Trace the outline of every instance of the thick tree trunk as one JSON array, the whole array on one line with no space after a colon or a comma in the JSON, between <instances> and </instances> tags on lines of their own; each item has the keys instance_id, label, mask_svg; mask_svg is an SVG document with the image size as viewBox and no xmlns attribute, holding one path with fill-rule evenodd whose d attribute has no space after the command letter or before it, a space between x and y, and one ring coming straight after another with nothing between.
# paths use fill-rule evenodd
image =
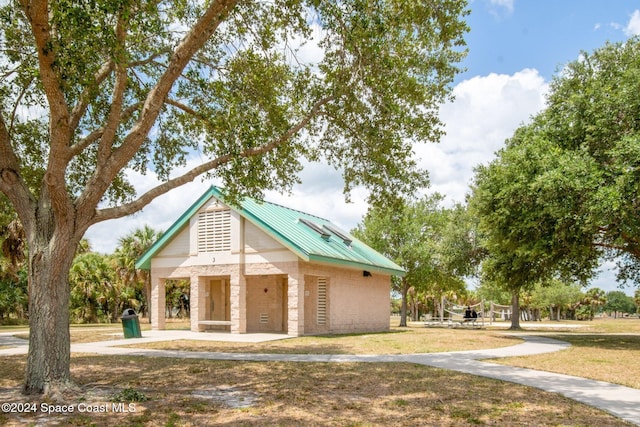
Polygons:
<instances>
[{"instance_id":1,"label":"thick tree trunk","mask_svg":"<svg viewBox=\"0 0 640 427\"><path fill-rule=\"evenodd\" d=\"M43 223L38 224L38 229L29 243L29 317L30 333L24 389L25 394L42 394L53 396L71 386L70 369L70 355L69 312L70 289L68 281L68 276L77 245L69 232L49 232L51 223L46 224L47 220L43 218Z\"/></svg>"},{"instance_id":2,"label":"thick tree trunk","mask_svg":"<svg viewBox=\"0 0 640 427\"><path fill-rule=\"evenodd\" d=\"M511 325L510 330L521 330L520 324L520 320L519 297L519 290L513 291L512 296L512 308Z\"/></svg>"}]
</instances>

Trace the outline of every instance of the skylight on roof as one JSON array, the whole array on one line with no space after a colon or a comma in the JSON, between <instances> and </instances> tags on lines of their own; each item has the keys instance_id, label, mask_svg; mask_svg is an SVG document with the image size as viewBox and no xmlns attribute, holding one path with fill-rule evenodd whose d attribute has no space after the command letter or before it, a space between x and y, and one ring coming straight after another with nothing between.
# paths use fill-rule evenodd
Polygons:
<instances>
[{"instance_id":1,"label":"skylight on roof","mask_svg":"<svg viewBox=\"0 0 640 427\"><path fill-rule=\"evenodd\" d=\"M348 247L352 242L352 238L335 227L329 224L324 224L323 227L324 228L338 237L343 240L343 241Z\"/></svg>"},{"instance_id":2,"label":"skylight on roof","mask_svg":"<svg viewBox=\"0 0 640 427\"><path fill-rule=\"evenodd\" d=\"M317 233L324 239L328 239L330 236L330 234L313 222L303 218L299 218L299 221L307 226Z\"/></svg>"}]
</instances>

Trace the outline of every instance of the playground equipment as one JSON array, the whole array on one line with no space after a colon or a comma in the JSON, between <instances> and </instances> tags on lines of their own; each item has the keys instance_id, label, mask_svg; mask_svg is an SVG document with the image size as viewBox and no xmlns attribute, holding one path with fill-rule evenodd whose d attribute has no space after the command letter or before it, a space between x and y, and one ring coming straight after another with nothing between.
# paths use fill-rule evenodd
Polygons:
<instances>
[{"instance_id":1,"label":"playground equipment","mask_svg":"<svg viewBox=\"0 0 640 427\"><path fill-rule=\"evenodd\" d=\"M491 302L487 303L484 301L471 305L460 305L449 301L443 296L440 303L437 318L432 317L424 321L426 326L438 326L483 328L487 322L491 325L495 320L500 319L506 321L511 319L512 309L510 305L502 305ZM478 317L466 317L465 314L468 310L475 311Z\"/></svg>"}]
</instances>

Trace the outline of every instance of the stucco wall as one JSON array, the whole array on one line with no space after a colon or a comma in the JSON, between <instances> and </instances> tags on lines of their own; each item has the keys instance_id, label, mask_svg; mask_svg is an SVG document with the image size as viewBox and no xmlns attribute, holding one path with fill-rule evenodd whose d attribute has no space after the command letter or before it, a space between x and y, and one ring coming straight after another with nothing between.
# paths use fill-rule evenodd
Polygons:
<instances>
[{"instance_id":1,"label":"stucco wall","mask_svg":"<svg viewBox=\"0 0 640 427\"><path fill-rule=\"evenodd\" d=\"M191 308L192 330L205 330L197 321L206 319L205 302L203 298L199 304L196 295L203 295L204 284L213 277L222 277L231 279L230 295L235 301L230 301L231 320L236 320L235 332L282 332L294 335L385 331L389 329L390 291L390 276L373 273L368 277L363 276L362 271L300 262L278 264L261 264L247 265L243 275L237 265L197 266L176 268L153 268L153 276L167 278L191 278ZM327 326L316 325L317 277L328 277L328 306ZM246 305L236 299L244 294Z\"/></svg>"},{"instance_id":2,"label":"stucco wall","mask_svg":"<svg viewBox=\"0 0 640 427\"><path fill-rule=\"evenodd\" d=\"M189 250L190 240L189 229L185 227L182 231L171 240L163 249L160 255L164 257L185 257L189 255Z\"/></svg>"}]
</instances>

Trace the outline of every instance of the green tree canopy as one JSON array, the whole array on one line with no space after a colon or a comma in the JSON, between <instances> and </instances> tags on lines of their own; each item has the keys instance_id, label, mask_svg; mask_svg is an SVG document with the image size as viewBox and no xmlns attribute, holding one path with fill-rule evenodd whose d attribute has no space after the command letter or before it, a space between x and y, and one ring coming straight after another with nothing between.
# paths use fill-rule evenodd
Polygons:
<instances>
[{"instance_id":1,"label":"green tree canopy","mask_svg":"<svg viewBox=\"0 0 640 427\"><path fill-rule=\"evenodd\" d=\"M245 194L259 197L264 189L289 190L305 160L323 159L344 172L345 191L361 184L371 190L371 202L381 202L424 185L425 179L412 157L411 144L415 141L437 141L442 133L437 108L450 94L450 86L464 53L466 1L439 0L431 2L350 0L340 2L312 0L238 0L182 1L96 0L88 3L59 0L6 0L0 7L0 189L8 197L24 228L29 249L30 313L31 330L25 387L27 393L49 392L69 385L68 274L78 243L90 225L135 213L161 195L204 174L226 187L228 201ZM129 172L155 173L162 183L139 194L127 177ZM305 61L300 50L306 42L321 52L316 60ZM202 159L200 164L187 166L188 158Z\"/></svg>"},{"instance_id":2,"label":"green tree canopy","mask_svg":"<svg viewBox=\"0 0 640 427\"><path fill-rule=\"evenodd\" d=\"M569 180L553 180L543 195L557 207L553 217L557 222L554 232L559 245L580 248L583 254L593 258L602 256L617 260L620 268L619 280L640 280L640 217L638 213L640 182L640 101L636 95L640 87L640 38L636 37L624 43L606 45L591 54L584 53L579 61L572 62L552 84L547 109L534 122L535 133L552 144L567 160L552 172L558 177L570 170ZM563 192L567 189L577 196L563 202Z\"/></svg>"},{"instance_id":3,"label":"green tree canopy","mask_svg":"<svg viewBox=\"0 0 640 427\"><path fill-rule=\"evenodd\" d=\"M621 279L635 278L640 264L640 224L637 209L640 184L640 100L636 95L640 87L640 39L636 37L620 44L608 44L590 54L583 53L580 59L567 65L551 84L546 109L516 131L493 163L478 169L474 189L473 204L481 220L481 228L487 237L487 248L490 255L482 267L485 273L515 293L541 280L559 276L584 282L593 276L600 261L607 256L620 261Z\"/></svg>"},{"instance_id":4,"label":"green tree canopy","mask_svg":"<svg viewBox=\"0 0 640 427\"><path fill-rule=\"evenodd\" d=\"M604 306L604 310L613 313L614 317L618 317L618 314L632 314L636 312L637 308L633 298L627 295L621 291L613 291L606 293L607 301Z\"/></svg>"},{"instance_id":5,"label":"green tree canopy","mask_svg":"<svg viewBox=\"0 0 640 427\"><path fill-rule=\"evenodd\" d=\"M371 207L363 220L353 232L356 237L362 240L395 262L406 270L406 276L394 281L394 290L400 293L402 298L400 326L406 326L407 302L410 289L416 296L420 293L439 300L443 293L450 290L461 292L465 290L465 284L461 275L457 275L456 271L468 271L458 260L462 257L453 253L455 249L443 243L450 241L451 234L446 234L452 213L441 206L442 195L436 194L421 199L405 201L389 209L381 207Z\"/></svg>"},{"instance_id":6,"label":"green tree canopy","mask_svg":"<svg viewBox=\"0 0 640 427\"><path fill-rule=\"evenodd\" d=\"M77 255L71 269L69 278L71 290L70 312L75 321L82 323L96 323L100 321L106 321L104 306L116 286L116 278L115 273L106 256L91 252L87 252Z\"/></svg>"}]
</instances>

